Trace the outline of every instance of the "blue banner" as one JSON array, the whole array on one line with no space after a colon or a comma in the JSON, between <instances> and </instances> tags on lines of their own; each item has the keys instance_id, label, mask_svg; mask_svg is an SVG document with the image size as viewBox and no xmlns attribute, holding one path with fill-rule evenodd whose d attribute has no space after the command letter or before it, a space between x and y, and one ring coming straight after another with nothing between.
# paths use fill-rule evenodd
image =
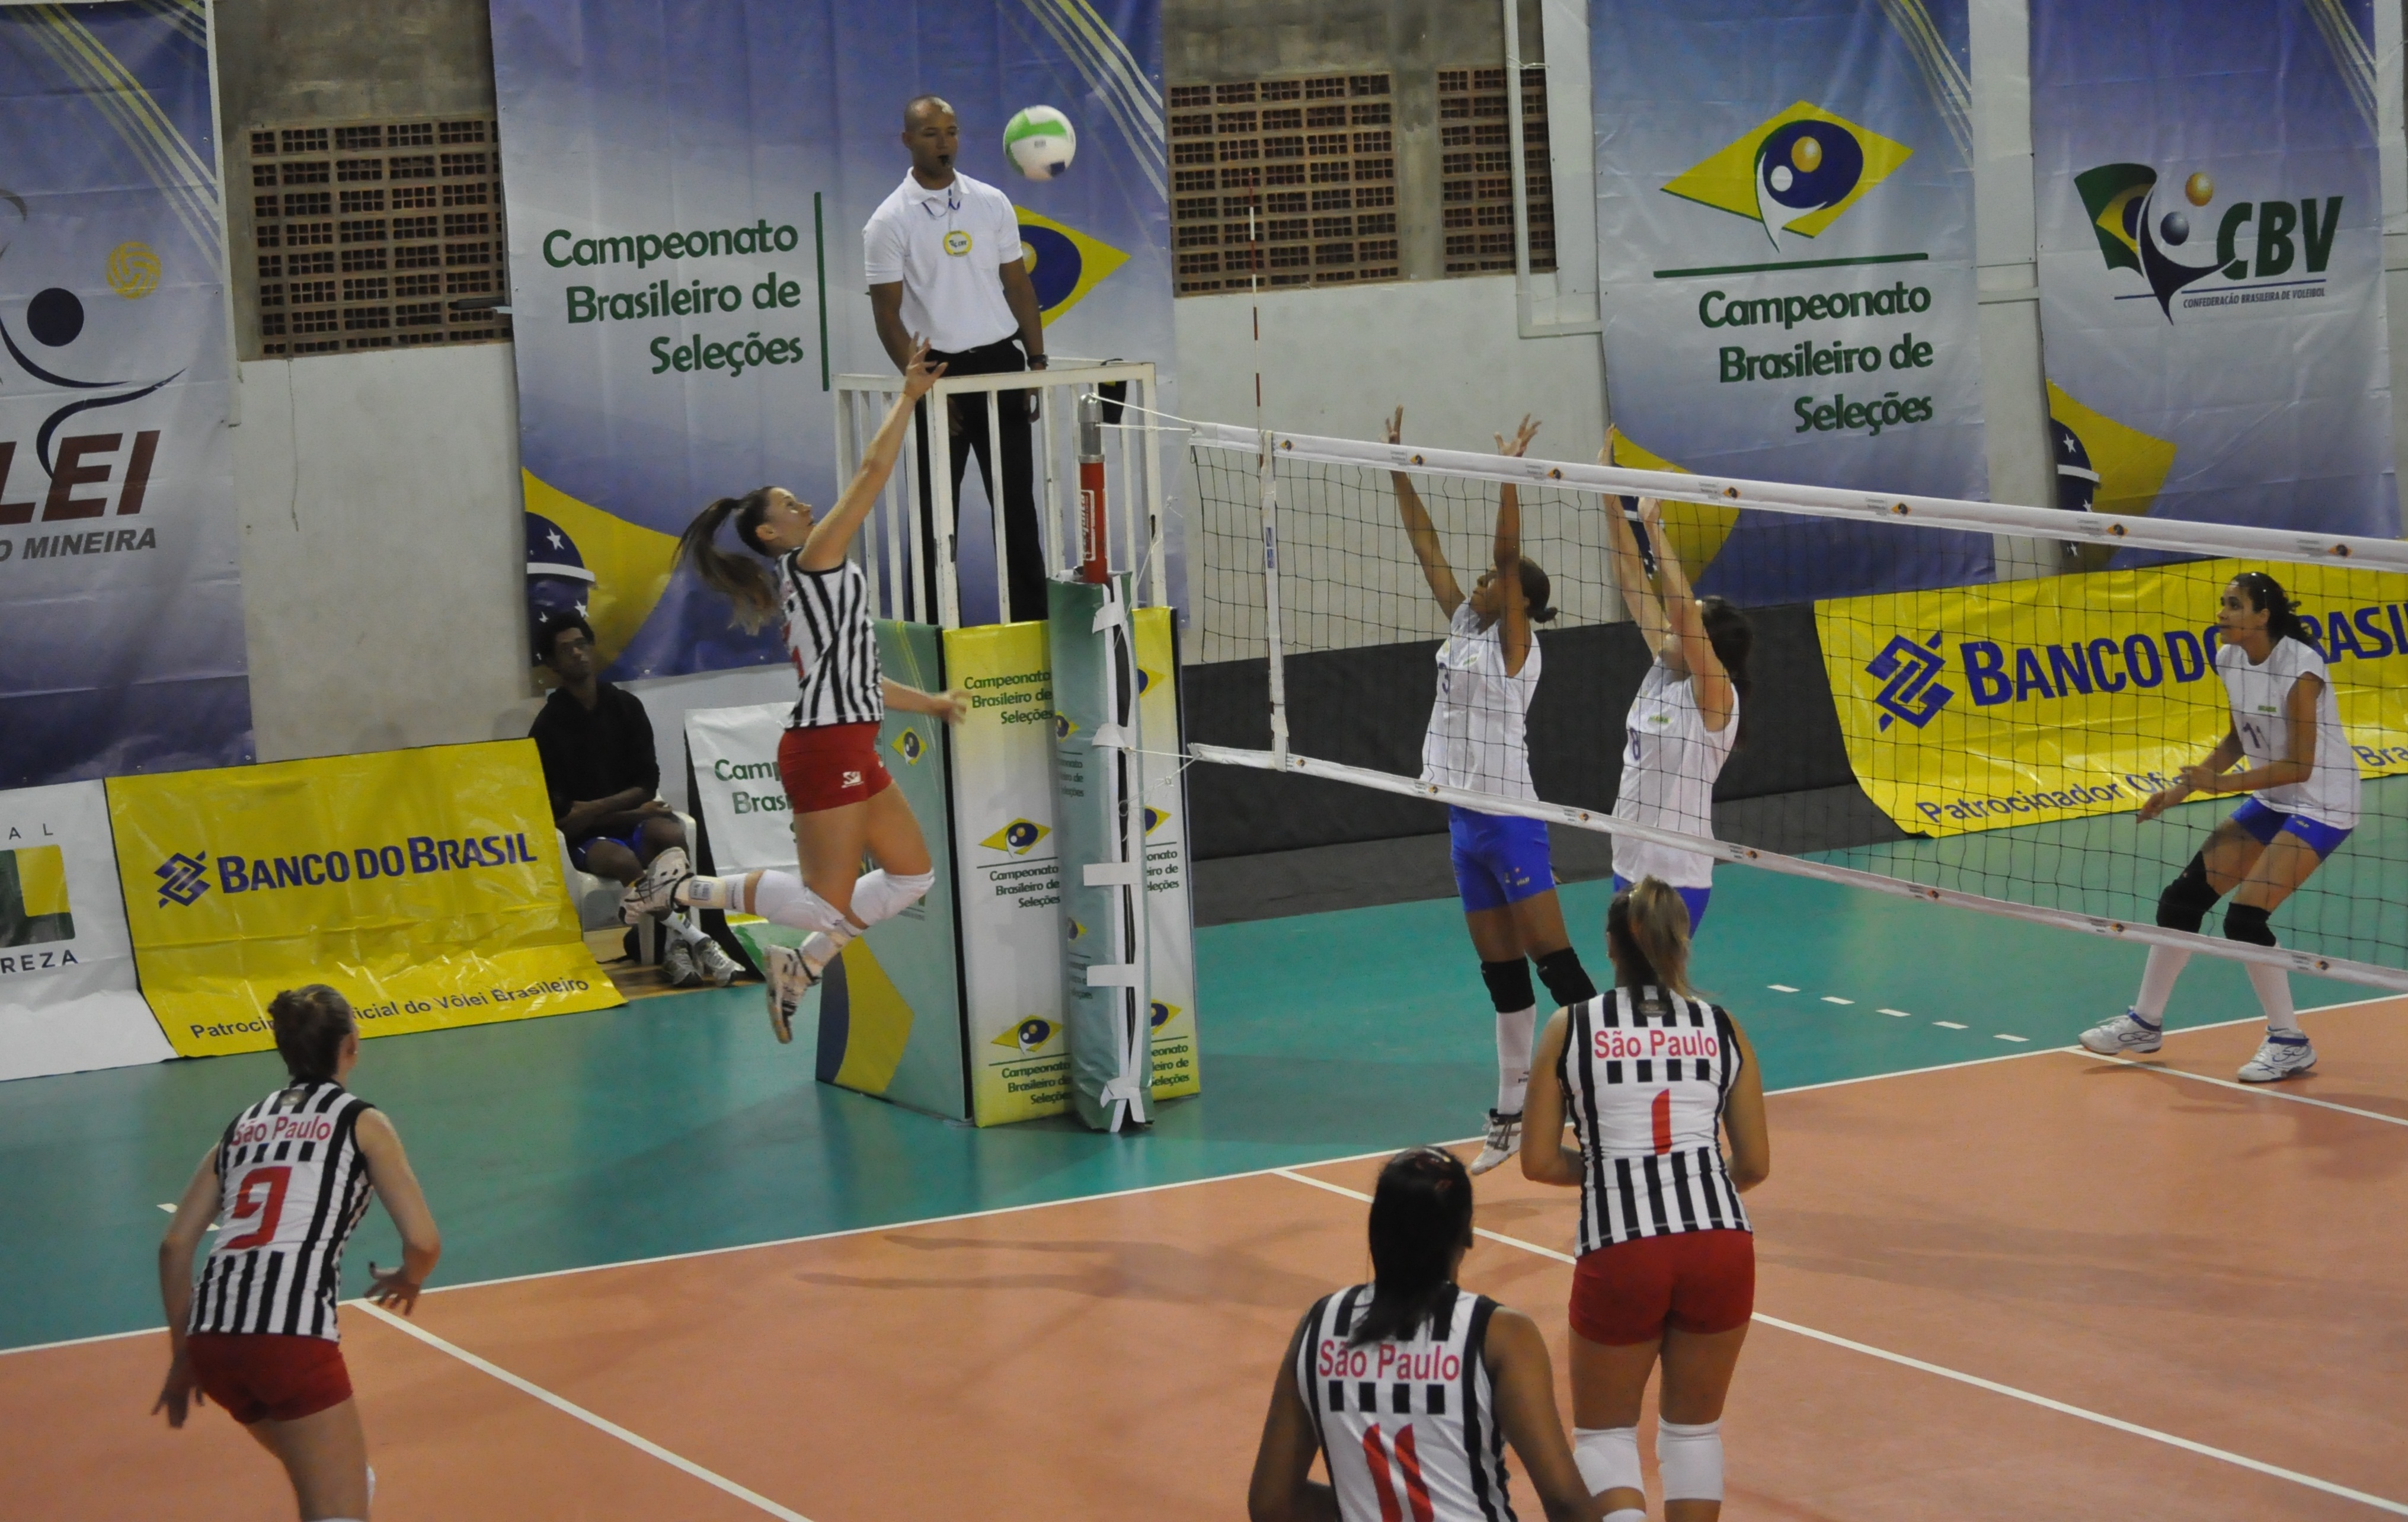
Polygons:
<instances>
[{"instance_id":1,"label":"blue banner","mask_svg":"<svg viewBox=\"0 0 2408 1522\"><path fill-rule=\"evenodd\" d=\"M1964 499L1987 497L1981 403L1965 0L1720 0L1670 7L1650 0L1591 0L1598 204L1606 362L1616 464ZM1698 588L1756 604L1988 580L1992 548L1985 535L1888 532L1760 513L1724 514L1700 526L1713 557Z\"/></svg>"},{"instance_id":2,"label":"blue banner","mask_svg":"<svg viewBox=\"0 0 2408 1522\"><path fill-rule=\"evenodd\" d=\"M2032 0L2032 87L2041 306L2059 507L2391 538L2401 532L2393 467L2371 4L2366 0L2198 0L2177 7Z\"/></svg>"},{"instance_id":3,"label":"blue banner","mask_svg":"<svg viewBox=\"0 0 2408 1522\"><path fill-rule=\"evenodd\" d=\"M232 375L206 9L130 3L0 7L0 626L7 631L0 672L0 787L248 761L252 751L228 419Z\"/></svg>"},{"instance_id":4,"label":"blue banner","mask_svg":"<svg viewBox=\"0 0 2408 1522\"><path fill-rule=\"evenodd\" d=\"M775 629L747 637L691 572L669 573L673 538L710 499L773 482L823 506L835 496L834 405L824 374L893 372L871 322L863 270L863 225L910 167L899 139L906 100L931 92L952 102L962 128L958 167L1015 201L1052 353L1154 361L1168 383L1172 340L1157 0L906 0L877 6L755 0L494 0L493 29L509 212L531 591L534 605L584 608L614 678L666 674L783 660ZM1059 108L1076 129L1076 160L1059 178L1030 180L1006 165L1003 130L1015 112L1037 104ZM960 577L966 619L992 617L995 582L987 510L974 468L965 481Z\"/></svg>"}]
</instances>

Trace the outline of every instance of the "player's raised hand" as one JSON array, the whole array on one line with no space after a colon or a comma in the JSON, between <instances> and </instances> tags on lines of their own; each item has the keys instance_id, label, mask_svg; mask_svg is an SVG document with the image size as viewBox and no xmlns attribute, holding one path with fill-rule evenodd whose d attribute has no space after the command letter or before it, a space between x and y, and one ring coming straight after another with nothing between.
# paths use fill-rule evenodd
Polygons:
<instances>
[{"instance_id":1,"label":"player's raised hand","mask_svg":"<svg viewBox=\"0 0 2408 1522\"><path fill-rule=\"evenodd\" d=\"M904 371L903 392L906 398L915 402L925 395L946 370L947 366L942 361L930 366L927 357L930 348L926 341L915 336L910 359Z\"/></svg>"},{"instance_id":2,"label":"player's raised hand","mask_svg":"<svg viewBox=\"0 0 2408 1522\"><path fill-rule=\"evenodd\" d=\"M1384 424L1385 442L1394 445L1401 443L1401 432L1404 410L1400 403Z\"/></svg>"},{"instance_id":3,"label":"player's raised hand","mask_svg":"<svg viewBox=\"0 0 2408 1522\"><path fill-rule=\"evenodd\" d=\"M1498 453L1514 457L1521 457L1539 430L1541 424L1526 414L1522 419L1515 434L1510 441L1500 435L1492 436L1496 440Z\"/></svg>"}]
</instances>

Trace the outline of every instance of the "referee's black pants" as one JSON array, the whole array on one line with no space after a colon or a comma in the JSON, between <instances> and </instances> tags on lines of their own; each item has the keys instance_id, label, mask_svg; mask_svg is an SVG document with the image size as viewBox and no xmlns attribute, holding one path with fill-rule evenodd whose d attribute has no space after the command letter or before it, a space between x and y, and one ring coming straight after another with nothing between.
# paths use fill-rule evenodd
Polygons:
<instances>
[{"instance_id":1,"label":"referee's black pants","mask_svg":"<svg viewBox=\"0 0 2408 1522\"><path fill-rule=\"evenodd\" d=\"M1047 576L1033 481L1028 391L1001 391L995 401L1000 452L1000 481L988 430L986 396L976 393L953 398L950 435L951 473L958 537L960 491L970 454L975 452L989 500L1002 505L1010 605L1003 621L1042 620L1048 613ZM934 623L939 548L935 536L927 440L930 425L924 400L919 406L916 448L924 553L926 568L925 618ZM929 352L929 362L945 364L950 376L1010 373L1026 370L1025 355L1014 340L1008 338L960 352Z\"/></svg>"}]
</instances>

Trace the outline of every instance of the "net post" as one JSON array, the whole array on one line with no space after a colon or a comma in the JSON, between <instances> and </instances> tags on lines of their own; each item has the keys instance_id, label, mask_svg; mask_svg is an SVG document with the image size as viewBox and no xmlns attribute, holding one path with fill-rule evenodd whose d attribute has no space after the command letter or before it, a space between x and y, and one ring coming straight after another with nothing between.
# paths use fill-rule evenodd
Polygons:
<instances>
[{"instance_id":1,"label":"net post","mask_svg":"<svg viewBox=\"0 0 2408 1522\"><path fill-rule=\"evenodd\" d=\"M1144 453L1142 467L1146 524L1147 597L1140 606L1168 606L1170 601L1168 593L1164 525L1165 520L1160 461L1161 444L1147 424L1145 432L1139 435ZM1140 381L1140 391L1146 410L1140 417L1152 419L1157 407L1153 368L1149 365Z\"/></svg>"},{"instance_id":2,"label":"net post","mask_svg":"<svg viewBox=\"0 0 2408 1522\"><path fill-rule=\"evenodd\" d=\"M1267 429L1260 434L1259 466L1268 687L1270 709L1271 747L1275 768L1285 770L1288 758L1288 728L1286 720L1281 610L1278 574L1276 512L1275 447L1272 435Z\"/></svg>"},{"instance_id":3,"label":"net post","mask_svg":"<svg viewBox=\"0 0 2408 1522\"><path fill-rule=\"evenodd\" d=\"M1055 433L1055 388L1050 384L1042 388L1037 424L1040 437L1042 456L1042 481L1039 518L1040 543L1049 579L1063 567L1061 545L1061 499Z\"/></svg>"},{"instance_id":4,"label":"net post","mask_svg":"<svg viewBox=\"0 0 2408 1522\"><path fill-rule=\"evenodd\" d=\"M1077 420L1077 455L1080 487L1080 579L1091 584L1103 584L1109 581L1109 552L1105 503L1105 475L1101 419L1102 398L1091 390L1079 397Z\"/></svg>"},{"instance_id":5,"label":"net post","mask_svg":"<svg viewBox=\"0 0 2408 1522\"><path fill-rule=\"evenodd\" d=\"M957 531L951 452L952 444L950 424L953 395L941 379L928 395L930 415L943 413L947 424L942 429L928 429L937 436L929 439L930 493L938 564L935 567L937 622L943 628L962 627L959 601Z\"/></svg>"},{"instance_id":6,"label":"net post","mask_svg":"<svg viewBox=\"0 0 2408 1522\"><path fill-rule=\"evenodd\" d=\"M990 389L985 394L989 470L988 481L996 587L998 599L997 624L1013 621L1010 584L1006 499L999 424L999 391Z\"/></svg>"}]
</instances>

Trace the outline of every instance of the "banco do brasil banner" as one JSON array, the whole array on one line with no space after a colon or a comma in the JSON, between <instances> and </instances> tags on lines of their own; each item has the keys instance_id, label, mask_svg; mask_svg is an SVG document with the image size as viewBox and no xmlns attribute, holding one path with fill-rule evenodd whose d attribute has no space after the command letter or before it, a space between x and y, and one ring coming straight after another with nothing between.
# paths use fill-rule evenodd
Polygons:
<instances>
[{"instance_id":1,"label":"banco do brasil banner","mask_svg":"<svg viewBox=\"0 0 2408 1522\"><path fill-rule=\"evenodd\" d=\"M710 499L774 482L824 508L836 496L833 375L895 373L872 325L863 268L863 226L910 168L900 137L905 102L925 92L950 100L960 122L959 169L1012 197L1052 354L1154 360L1167 373L1173 352L1157 0L907 0L886 5L807 5L767 0L494 0L492 23L509 210L531 605L537 616L576 606L586 612L613 679L781 661L775 628L752 636L731 626L724 602L670 562L676 536ZM1033 104L1062 110L1077 132L1076 161L1056 179L1031 181L1006 165L1001 136L1010 117ZM996 577L976 469L965 481L961 574L967 617L991 613Z\"/></svg>"},{"instance_id":2,"label":"banco do brasil banner","mask_svg":"<svg viewBox=\"0 0 2408 1522\"><path fill-rule=\"evenodd\" d=\"M206 8L127 3L0 7L0 787L248 760L251 735L227 415L231 381Z\"/></svg>"},{"instance_id":3,"label":"banco do brasil banner","mask_svg":"<svg viewBox=\"0 0 2408 1522\"><path fill-rule=\"evenodd\" d=\"M2408 577L2333 567L2213 561L1820 602L1818 631L1851 765L1869 797L1904 831L1936 837L2083 815L2128 811L2204 757L2232 725L2229 698L2215 669L2217 600L2232 575L2267 569L2288 590L2328 669L2358 769L2364 778L2408 773Z\"/></svg>"},{"instance_id":4,"label":"banco do brasil banner","mask_svg":"<svg viewBox=\"0 0 2408 1522\"><path fill-rule=\"evenodd\" d=\"M1986 498L1973 238L1967 0L1729 0L1670 7L1650 0L1591 0L1600 267L1606 293L1604 339L1616 464L1964 498ZM1992 554L1987 536L1890 533L1767 514L1722 512L1705 526L1712 557L1698 588L1757 604L1987 579Z\"/></svg>"},{"instance_id":5,"label":"banco do brasil banner","mask_svg":"<svg viewBox=\"0 0 2408 1522\"><path fill-rule=\"evenodd\" d=\"M331 984L351 1000L369 1037L611 1007L623 1002L583 943L576 912L565 891L549 801L531 740L441 747L108 781L118 867L143 990L177 1054L193 1057L270 1047L264 1010L277 991L314 982Z\"/></svg>"},{"instance_id":6,"label":"banco do brasil banner","mask_svg":"<svg viewBox=\"0 0 2408 1522\"><path fill-rule=\"evenodd\" d=\"M2386 325L2372 7L2367 0L2195 0L2178 7L2031 0L2032 91L2041 307L2059 507L2389 538L2398 534ZM2149 558L2126 550L2116 564Z\"/></svg>"}]
</instances>

